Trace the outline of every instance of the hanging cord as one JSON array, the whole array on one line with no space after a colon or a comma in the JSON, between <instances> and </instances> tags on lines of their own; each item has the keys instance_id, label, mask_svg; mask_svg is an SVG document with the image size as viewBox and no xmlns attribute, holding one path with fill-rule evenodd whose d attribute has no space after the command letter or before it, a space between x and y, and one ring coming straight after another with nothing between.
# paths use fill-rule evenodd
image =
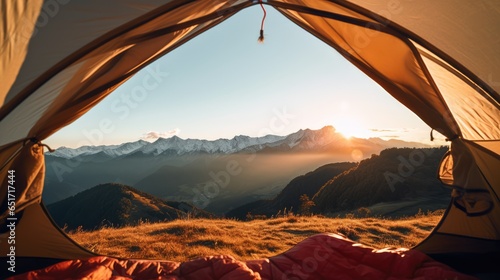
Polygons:
<instances>
[{"instance_id":1,"label":"hanging cord","mask_svg":"<svg viewBox=\"0 0 500 280\"><path fill-rule=\"evenodd\" d=\"M434 139L433 133L434 129L431 129L430 136L430 141L434 141L435 137Z\"/></svg>"},{"instance_id":2,"label":"hanging cord","mask_svg":"<svg viewBox=\"0 0 500 280\"><path fill-rule=\"evenodd\" d=\"M258 39L259 44L264 42L264 24L266 17L267 14L264 6L262 0L259 0L259 3L263 11L263 16L261 24L260 35Z\"/></svg>"}]
</instances>

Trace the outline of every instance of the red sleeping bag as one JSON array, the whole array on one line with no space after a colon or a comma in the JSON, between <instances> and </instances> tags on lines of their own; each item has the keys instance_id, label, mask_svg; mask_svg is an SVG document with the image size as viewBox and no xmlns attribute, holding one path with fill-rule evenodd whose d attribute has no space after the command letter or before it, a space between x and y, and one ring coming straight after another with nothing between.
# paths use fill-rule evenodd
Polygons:
<instances>
[{"instance_id":1,"label":"red sleeping bag","mask_svg":"<svg viewBox=\"0 0 500 280\"><path fill-rule=\"evenodd\" d=\"M333 234L319 234L311 237L301 242L291 249L279 255L266 259L247 261L239 261L229 256L211 256L181 263L177 262L127 259L125 260L101 256L80 260L71 260L62 262L43 269L15 276L9 279L150 279L235 279L241 280L252 279L299 280L317 279L476 279L470 276L459 273L447 266L435 261L419 251L403 249L390 250L388 249L378 250L355 243L339 235Z\"/></svg>"}]
</instances>

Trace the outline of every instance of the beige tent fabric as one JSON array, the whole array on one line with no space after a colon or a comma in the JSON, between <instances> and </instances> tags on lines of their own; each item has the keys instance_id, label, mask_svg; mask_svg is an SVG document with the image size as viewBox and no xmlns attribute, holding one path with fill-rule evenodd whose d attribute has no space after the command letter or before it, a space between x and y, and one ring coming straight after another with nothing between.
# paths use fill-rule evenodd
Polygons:
<instances>
[{"instance_id":1,"label":"beige tent fabric","mask_svg":"<svg viewBox=\"0 0 500 280\"><path fill-rule=\"evenodd\" d=\"M27 99L8 114L4 119L0 121L0 131L8 131L8 133L4 133L0 139L0 151L2 150L2 146L12 142L21 140L29 137L29 131L41 117L47 108L60 96L61 90L65 85L67 81L81 66L80 63L69 67L39 88L39 90L32 94ZM31 112L28 114L25 112Z\"/></svg>"},{"instance_id":2,"label":"beige tent fabric","mask_svg":"<svg viewBox=\"0 0 500 280\"><path fill-rule=\"evenodd\" d=\"M476 1L462 0L442 0L438 1L432 0L393 0L381 1L359 0L347 0L358 6L375 13L417 35L439 50L441 54L461 64L468 73L476 76L486 83L493 90L496 100L500 101L500 61L498 41L496 34L500 34L500 26L499 22L500 6L497 1L481 0Z\"/></svg>"},{"instance_id":3,"label":"beige tent fabric","mask_svg":"<svg viewBox=\"0 0 500 280\"><path fill-rule=\"evenodd\" d=\"M22 217L16 225L16 256L53 258L58 259L64 259L85 258L94 256L94 254L81 247L73 241L56 226L52 222L47 216L41 205L36 203L29 206L24 212ZM9 244L6 242L8 232L0 236L0 254L7 256Z\"/></svg>"},{"instance_id":4,"label":"beige tent fabric","mask_svg":"<svg viewBox=\"0 0 500 280\"><path fill-rule=\"evenodd\" d=\"M457 139L452 142L451 153L444 159L440 169L440 176L444 183L456 188L452 193L453 198L453 202L444 218L439 225L435 228L434 232L443 234L473 237L480 239L491 240L500 240L500 202L498 195L498 191L500 191L498 167L500 166L500 158L496 155L475 155L479 152L475 145L470 142ZM424 248L426 242L436 242L431 237L423 242ZM462 206L466 211L456 208L455 204ZM485 214L475 215L484 211L489 211ZM488 161L486 164L478 163L483 161ZM434 247L439 246L437 242Z\"/></svg>"},{"instance_id":5,"label":"beige tent fabric","mask_svg":"<svg viewBox=\"0 0 500 280\"><path fill-rule=\"evenodd\" d=\"M27 52L28 44L35 28L35 24L40 12L42 4L41 0L32 1L26 0L20 1L0 1L0 12L1 16L0 25L0 54L2 58L0 61L0 75L1 79L0 88L0 107L4 104L7 93L18 76L18 72L22 65Z\"/></svg>"},{"instance_id":6,"label":"beige tent fabric","mask_svg":"<svg viewBox=\"0 0 500 280\"><path fill-rule=\"evenodd\" d=\"M497 141L474 141L474 143L478 148L482 147L484 150L488 151L492 154L500 155L500 140L495 140Z\"/></svg>"},{"instance_id":7,"label":"beige tent fabric","mask_svg":"<svg viewBox=\"0 0 500 280\"><path fill-rule=\"evenodd\" d=\"M499 171L500 163L499 154L492 151L498 148L500 141L483 141L475 143L458 139L452 142L451 152L444 159L440 167L439 174L443 183L458 188L452 192L453 197L452 203L441 221L436 227L431 235L417 246L416 249L429 253L472 252L477 253L494 252L498 251L498 241L500 237L500 201L498 197L500 190L500 175ZM466 212L461 210L454 205L456 198L461 206L465 204ZM489 210L485 215L473 216L478 211ZM470 193L466 190L476 190Z\"/></svg>"},{"instance_id":8,"label":"beige tent fabric","mask_svg":"<svg viewBox=\"0 0 500 280\"><path fill-rule=\"evenodd\" d=\"M105 35L117 28L132 21L162 5L165 1L129 1L114 1L45 1L39 18L40 23L36 34L32 36L30 43L30 50L26 58L26 62L19 72L19 77L12 87L5 101L9 102L20 92L52 68L79 50ZM180 1L166 1L170 2L182 2Z\"/></svg>"},{"instance_id":9,"label":"beige tent fabric","mask_svg":"<svg viewBox=\"0 0 500 280\"><path fill-rule=\"evenodd\" d=\"M327 43L335 47L342 54L385 88L390 94L415 113L430 126L437 129L445 135L451 138L460 134L453 118L443 118L443 114L449 111L445 103L427 72L418 52L411 42L405 38L391 34L389 30L381 25L376 25L370 21L360 25L356 25L305 13L279 8L278 10L301 26L305 29L317 35ZM332 3L324 4L322 8L332 13L342 12L344 8ZM289 4L315 5L318 1L306 0L283 0L282 2ZM363 16L352 14L357 19L363 19Z\"/></svg>"},{"instance_id":10,"label":"beige tent fabric","mask_svg":"<svg viewBox=\"0 0 500 280\"><path fill-rule=\"evenodd\" d=\"M15 190L14 194L16 199L16 213L20 212L30 204L35 203L40 203L45 174L45 164L43 146L39 145L39 144L28 141L19 151L17 155L9 165L3 168L0 172L1 178L7 178L7 172L13 169L15 176L14 184ZM7 191L2 191L0 194L0 201L6 201ZM0 220L4 221L9 214L7 210L6 212L0 214ZM3 185L6 185L3 180Z\"/></svg>"},{"instance_id":11,"label":"beige tent fabric","mask_svg":"<svg viewBox=\"0 0 500 280\"><path fill-rule=\"evenodd\" d=\"M476 163L479 167L483 175L488 181L490 185L493 189L498 198L500 194L500 140L496 141L467 142L466 142L468 147L472 154Z\"/></svg>"},{"instance_id":12,"label":"beige tent fabric","mask_svg":"<svg viewBox=\"0 0 500 280\"><path fill-rule=\"evenodd\" d=\"M450 209L442 223L434 232L443 233L461 236L472 237L490 240L500 240L500 226L498 222L500 218L500 204L489 196L490 201L494 201L494 206L490 209L493 209L488 214L477 216L469 216L464 212L453 206Z\"/></svg>"},{"instance_id":13,"label":"beige tent fabric","mask_svg":"<svg viewBox=\"0 0 500 280\"><path fill-rule=\"evenodd\" d=\"M442 116L445 118L455 118L461 130L463 138L471 140L487 140L500 139L500 126L497 124L500 119L500 106L493 99L488 97L481 89L465 77L461 76L459 72L443 61L429 54L423 58L423 59L437 86L441 94L445 100L452 114Z\"/></svg>"}]
</instances>

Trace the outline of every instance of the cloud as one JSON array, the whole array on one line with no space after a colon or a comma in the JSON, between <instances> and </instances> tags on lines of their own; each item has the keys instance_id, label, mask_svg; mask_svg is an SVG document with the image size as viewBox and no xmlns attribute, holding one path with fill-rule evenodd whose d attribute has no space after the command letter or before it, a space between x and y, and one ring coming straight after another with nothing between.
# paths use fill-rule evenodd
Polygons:
<instances>
[{"instance_id":1,"label":"cloud","mask_svg":"<svg viewBox=\"0 0 500 280\"><path fill-rule=\"evenodd\" d=\"M165 132L161 132L151 131L148 132L143 134L141 138L143 140L155 140L159 138L169 138L180 134L180 130L179 128L175 128L175 129Z\"/></svg>"},{"instance_id":2,"label":"cloud","mask_svg":"<svg viewBox=\"0 0 500 280\"><path fill-rule=\"evenodd\" d=\"M416 129L410 128L404 128L386 129L381 129L371 128L370 131L378 133L406 133Z\"/></svg>"},{"instance_id":3,"label":"cloud","mask_svg":"<svg viewBox=\"0 0 500 280\"><path fill-rule=\"evenodd\" d=\"M370 128L370 131L375 132L399 132L399 130L395 129L376 129L372 128L371 130Z\"/></svg>"}]
</instances>

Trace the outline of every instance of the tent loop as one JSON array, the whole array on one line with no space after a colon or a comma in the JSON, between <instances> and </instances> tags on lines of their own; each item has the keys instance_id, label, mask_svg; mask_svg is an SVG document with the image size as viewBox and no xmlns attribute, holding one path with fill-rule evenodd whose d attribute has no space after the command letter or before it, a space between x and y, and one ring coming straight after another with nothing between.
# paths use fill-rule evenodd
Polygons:
<instances>
[{"instance_id":1,"label":"tent loop","mask_svg":"<svg viewBox=\"0 0 500 280\"><path fill-rule=\"evenodd\" d=\"M51 153L55 151L54 149L53 149L49 146L48 145L43 143L35 137L31 137L33 138L29 138L30 141L40 146L45 147L47 148L50 153L51 151ZM26 141L23 145L24 146L26 145Z\"/></svg>"},{"instance_id":2,"label":"tent loop","mask_svg":"<svg viewBox=\"0 0 500 280\"><path fill-rule=\"evenodd\" d=\"M451 137L445 139L446 142L452 142L460 137L459 136L459 135L456 134Z\"/></svg>"},{"instance_id":3,"label":"tent loop","mask_svg":"<svg viewBox=\"0 0 500 280\"><path fill-rule=\"evenodd\" d=\"M259 0L259 3L263 11L263 17L261 23L260 35L258 39L259 44L264 42L264 24L266 17L267 14L262 0Z\"/></svg>"}]
</instances>

